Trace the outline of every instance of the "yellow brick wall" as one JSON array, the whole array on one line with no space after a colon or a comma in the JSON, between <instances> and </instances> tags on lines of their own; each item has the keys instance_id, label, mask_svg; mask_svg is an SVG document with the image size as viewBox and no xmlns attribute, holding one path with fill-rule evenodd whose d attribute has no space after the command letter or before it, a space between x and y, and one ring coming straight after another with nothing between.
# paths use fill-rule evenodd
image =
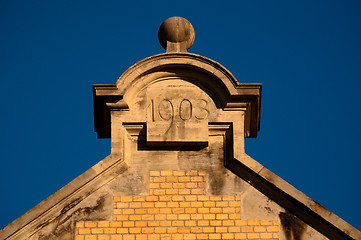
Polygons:
<instances>
[{"instance_id":1,"label":"yellow brick wall","mask_svg":"<svg viewBox=\"0 0 361 240\"><path fill-rule=\"evenodd\" d=\"M148 196L120 196L114 197L114 210L113 221L82 221L76 223L76 240L140 240L217 239L278 239L279 227L277 220L240 220L240 197L236 195L206 195L205 191L206 185L206 172L194 170L191 171L150 171L150 192Z\"/></svg>"}]
</instances>

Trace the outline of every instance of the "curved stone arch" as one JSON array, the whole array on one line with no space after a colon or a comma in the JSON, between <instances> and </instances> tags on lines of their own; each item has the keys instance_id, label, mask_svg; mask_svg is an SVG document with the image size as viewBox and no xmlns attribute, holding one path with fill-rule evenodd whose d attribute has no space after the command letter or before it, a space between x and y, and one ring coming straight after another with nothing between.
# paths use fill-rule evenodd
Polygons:
<instances>
[{"instance_id":1,"label":"curved stone arch","mask_svg":"<svg viewBox=\"0 0 361 240\"><path fill-rule=\"evenodd\" d=\"M233 75L224 67L220 64L207 58L195 54L176 53L172 54L162 54L150 57L140 61L128 69L118 80L116 84L120 95L125 95L127 91L133 93L150 84L158 79L172 76L180 78L186 81L190 82L204 90L214 101L217 107L221 108L225 107L232 97L238 95L237 86L241 85L237 81Z\"/></svg>"},{"instance_id":2,"label":"curved stone arch","mask_svg":"<svg viewBox=\"0 0 361 240\"><path fill-rule=\"evenodd\" d=\"M240 110L245 111L245 137L256 137L260 124L261 84L257 83L239 83L236 79L227 69L217 62L199 55L187 53L165 53L145 58L132 66L124 72L115 84L93 85L94 97L95 130L100 138L105 138L110 137L110 113L111 109L129 109L128 101L135 98L126 96L136 96L141 89L154 83L160 79L168 77L176 77L191 83L200 88L212 99L218 109L229 110Z\"/></svg>"},{"instance_id":3,"label":"curved stone arch","mask_svg":"<svg viewBox=\"0 0 361 240\"><path fill-rule=\"evenodd\" d=\"M201 72L194 73L194 70L190 70L182 66L176 67L175 65L174 67L165 69L160 69L156 71L143 74L139 79L135 79L124 94L124 99L127 103L131 103L129 99L134 99L137 94L145 89L150 86L161 81L174 80L182 80L193 84L198 87L208 95L212 99L214 103L217 108L223 108L228 101L228 95L227 90L222 86L218 86L212 83L211 79L207 87L206 83L209 78L209 76Z\"/></svg>"}]
</instances>

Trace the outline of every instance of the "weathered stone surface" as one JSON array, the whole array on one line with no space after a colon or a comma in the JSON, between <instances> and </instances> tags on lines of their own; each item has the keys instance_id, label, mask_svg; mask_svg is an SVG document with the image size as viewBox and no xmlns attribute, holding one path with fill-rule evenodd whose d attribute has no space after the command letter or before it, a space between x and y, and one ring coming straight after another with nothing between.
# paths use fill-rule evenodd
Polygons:
<instances>
[{"instance_id":1,"label":"weathered stone surface","mask_svg":"<svg viewBox=\"0 0 361 240\"><path fill-rule=\"evenodd\" d=\"M146 103L148 107L146 124L147 126L147 143L161 145L169 143L175 145L189 144L193 146L197 145L206 146L208 141L208 123L210 98L201 90L197 87L185 81L180 80L176 81L162 81L147 88L147 99Z\"/></svg>"}]
</instances>

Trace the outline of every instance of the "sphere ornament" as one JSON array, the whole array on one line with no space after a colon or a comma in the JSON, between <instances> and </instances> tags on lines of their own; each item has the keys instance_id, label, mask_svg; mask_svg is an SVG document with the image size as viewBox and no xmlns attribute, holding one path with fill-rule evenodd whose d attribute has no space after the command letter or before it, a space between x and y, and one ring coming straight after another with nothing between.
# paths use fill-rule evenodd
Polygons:
<instances>
[{"instance_id":1,"label":"sphere ornament","mask_svg":"<svg viewBox=\"0 0 361 240\"><path fill-rule=\"evenodd\" d=\"M186 52L192 45L194 41L195 37L195 32L193 27L191 23L187 20L181 17L171 17L164 21L161 25L158 32L158 38L161 45L168 52Z\"/></svg>"}]
</instances>

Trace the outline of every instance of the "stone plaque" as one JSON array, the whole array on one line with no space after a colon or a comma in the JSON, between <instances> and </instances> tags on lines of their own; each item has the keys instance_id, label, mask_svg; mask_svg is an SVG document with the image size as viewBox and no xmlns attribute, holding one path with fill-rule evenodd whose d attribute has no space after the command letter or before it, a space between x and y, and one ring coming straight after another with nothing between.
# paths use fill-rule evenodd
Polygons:
<instances>
[{"instance_id":1,"label":"stone plaque","mask_svg":"<svg viewBox=\"0 0 361 240\"><path fill-rule=\"evenodd\" d=\"M147 89L147 142L151 144L160 144L162 143L178 145L207 145L208 141L208 125L209 107L208 109L209 100L208 96L198 88L188 83L169 83L158 87L154 86Z\"/></svg>"}]
</instances>

